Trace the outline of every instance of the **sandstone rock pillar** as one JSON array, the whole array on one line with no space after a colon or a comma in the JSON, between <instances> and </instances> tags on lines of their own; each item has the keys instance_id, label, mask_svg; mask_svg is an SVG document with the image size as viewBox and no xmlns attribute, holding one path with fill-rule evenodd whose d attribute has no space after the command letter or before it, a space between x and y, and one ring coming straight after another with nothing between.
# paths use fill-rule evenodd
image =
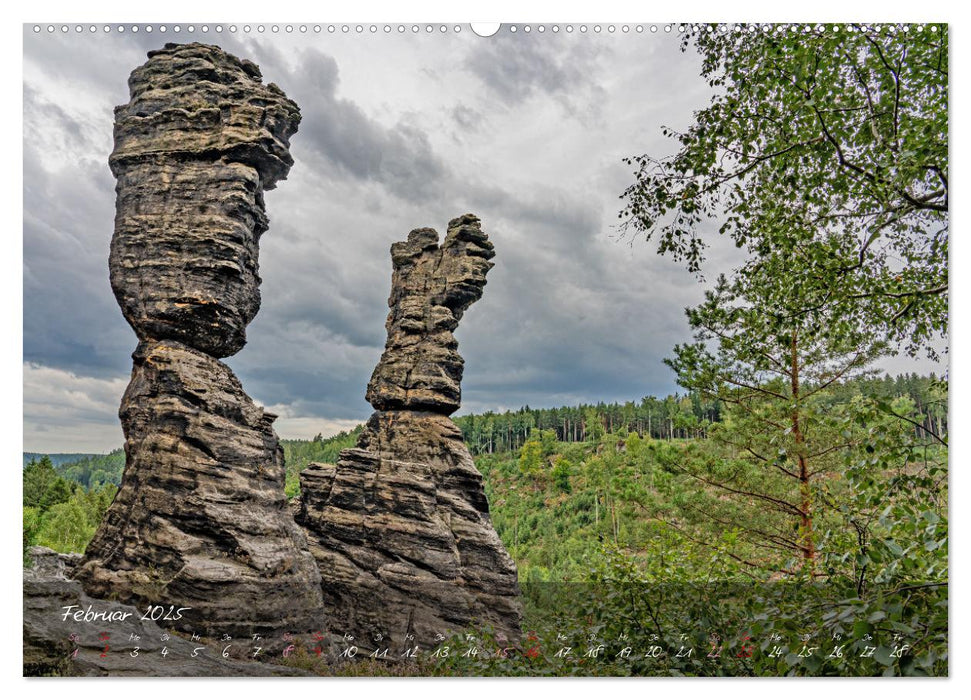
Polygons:
<instances>
[{"instance_id":1,"label":"sandstone rock pillar","mask_svg":"<svg viewBox=\"0 0 971 700\"><path fill-rule=\"evenodd\" d=\"M126 465L120 489L75 574L89 595L140 605L187 607L174 626L210 633L313 629L322 623L320 576L303 534L285 503L283 453L271 425L275 417L249 399L232 371L218 359L237 353L245 344L245 328L259 310L258 242L268 225L262 194L286 176L293 162L288 149L299 122L299 109L275 84L264 85L257 65L203 44L166 45L130 75L130 102L115 109L115 147L108 163L117 179L116 217L109 262L111 285L124 315L138 336L131 382L123 398L120 415L125 435Z\"/></svg>"},{"instance_id":2,"label":"sandstone rock pillar","mask_svg":"<svg viewBox=\"0 0 971 700\"><path fill-rule=\"evenodd\" d=\"M463 365L453 333L465 310L481 297L494 251L476 216L468 214L451 221L443 244L434 229L417 229L391 248L393 273L386 349L368 385L366 397L375 409L354 449L343 450L336 465L313 464L302 472L297 521L306 529L322 575L324 599L333 629L354 632L364 644L380 636L400 644L411 633L419 642L432 643L436 635L470 626L491 627L499 637L513 642L520 634L521 605L515 565L492 526L483 484L457 426L447 417L459 407Z\"/></svg>"}]
</instances>

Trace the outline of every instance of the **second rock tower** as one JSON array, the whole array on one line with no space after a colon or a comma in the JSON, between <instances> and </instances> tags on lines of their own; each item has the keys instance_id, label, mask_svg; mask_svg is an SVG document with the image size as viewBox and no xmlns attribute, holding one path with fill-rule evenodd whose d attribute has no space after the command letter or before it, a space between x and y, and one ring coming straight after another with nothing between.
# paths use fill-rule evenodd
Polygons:
<instances>
[{"instance_id":1,"label":"second rock tower","mask_svg":"<svg viewBox=\"0 0 971 700\"><path fill-rule=\"evenodd\" d=\"M355 448L343 450L336 465L312 464L301 473L301 493L296 520L306 529L321 572L325 605L335 627L356 634L362 645L378 646L380 638L404 645L408 634L425 643L470 625L491 628L498 638L513 642L520 636L521 607L516 567L493 528L482 481L458 427L447 417L460 406L463 365L453 333L466 309L481 297L495 252L477 217L467 214L451 221L443 244L434 229L417 229L391 248L393 271L385 351L370 380L366 397L375 409Z\"/></svg>"}]
</instances>

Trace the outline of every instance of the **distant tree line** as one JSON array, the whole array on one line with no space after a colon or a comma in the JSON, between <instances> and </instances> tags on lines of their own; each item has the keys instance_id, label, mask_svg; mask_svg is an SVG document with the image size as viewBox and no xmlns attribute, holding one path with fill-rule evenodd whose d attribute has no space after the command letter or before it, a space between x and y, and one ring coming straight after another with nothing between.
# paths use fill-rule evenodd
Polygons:
<instances>
[{"instance_id":1,"label":"distant tree line","mask_svg":"<svg viewBox=\"0 0 971 700\"><path fill-rule=\"evenodd\" d=\"M640 402L581 404L577 406L535 409L526 406L516 411L489 412L459 416L454 419L473 455L521 450L533 430L552 431L559 442L580 443L597 439L606 433L632 434L658 439L680 439L706 437L709 426L720 421L723 408L720 402L703 398L698 392L659 397L645 396ZM889 400L905 397L913 402L915 413L920 417L914 431L919 439L948 433L947 389L945 383L933 374L926 376L910 373L891 376L860 378L831 387L828 393L834 401L844 401L857 394L873 398ZM340 450L353 445L360 431L360 427L325 439L319 434L312 440L281 440L288 469L288 492L296 493L296 475L309 461L335 462ZM121 448L104 455L89 455L75 461L57 465L48 459L57 475L90 489L109 484L119 486L126 458Z\"/></svg>"},{"instance_id":2,"label":"distant tree line","mask_svg":"<svg viewBox=\"0 0 971 700\"><path fill-rule=\"evenodd\" d=\"M103 455L89 455L73 461L53 466L60 476L80 484L86 488L96 488L107 484L120 485L121 478L125 463L124 450L120 448Z\"/></svg>"},{"instance_id":3,"label":"distant tree line","mask_svg":"<svg viewBox=\"0 0 971 700\"><path fill-rule=\"evenodd\" d=\"M947 381L932 373L928 376L923 376L916 373L906 373L892 377L887 373L881 378L864 378L848 383L836 386L831 393L835 401L841 401L851 398L855 393L871 398L889 401L902 398L909 399L913 404L913 412L919 416L913 429L917 439L940 438L948 435L948 392Z\"/></svg>"},{"instance_id":4,"label":"distant tree line","mask_svg":"<svg viewBox=\"0 0 971 700\"><path fill-rule=\"evenodd\" d=\"M717 421L719 408L716 403L704 401L698 394L679 395L675 394L661 399L652 396L643 398L640 402L583 404L571 407L535 409L526 406L518 410L501 413L488 412L455 417L455 422L461 428L465 440L473 454L504 452L520 449L527 440L532 430L552 431L560 442L583 442L598 438L606 433L622 433L635 432L661 439L703 437L705 425Z\"/></svg>"},{"instance_id":5,"label":"distant tree line","mask_svg":"<svg viewBox=\"0 0 971 700\"><path fill-rule=\"evenodd\" d=\"M473 455L520 450L527 441L533 429L552 431L560 442L583 442L599 439L604 433L633 434L656 439L679 439L707 437L708 426L720 422L723 406L719 401L708 399L698 392L677 393L661 398L646 396L640 402L583 404L571 407L534 409L526 406L516 411L490 412L454 417ZM890 400L902 397L910 398L921 419L914 428L918 438L926 438L928 433L940 435L947 432L947 390L944 382L933 374L926 376L910 373L892 377L888 374L880 378L859 378L830 388L833 400L841 401L857 395Z\"/></svg>"},{"instance_id":6,"label":"distant tree line","mask_svg":"<svg viewBox=\"0 0 971 700\"><path fill-rule=\"evenodd\" d=\"M32 461L36 461L46 456L55 467L64 464L76 462L89 457L98 456L91 453L45 453L23 452L23 466L25 467Z\"/></svg>"}]
</instances>

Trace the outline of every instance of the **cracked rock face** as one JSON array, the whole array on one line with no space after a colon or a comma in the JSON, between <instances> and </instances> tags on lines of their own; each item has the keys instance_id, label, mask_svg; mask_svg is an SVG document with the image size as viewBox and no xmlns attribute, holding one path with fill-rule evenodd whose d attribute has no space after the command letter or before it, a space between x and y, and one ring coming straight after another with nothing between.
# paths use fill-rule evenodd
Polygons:
<instances>
[{"instance_id":1,"label":"cracked rock face","mask_svg":"<svg viewBox=\"0 0 971 700\"><path fill-rule=\"evenodd\" d=\"M245 328L259 310L258 242L268 225L262 194L286 176L293 161L288 151L289 139L296 131L300 120L298 108L275 84L263 85L258 67L213 47L200 44L170 45L149 54L151 60L134 71L129 80L131 101L115 109L115 147L108 161L117 179L116 217L109 264L112 288L124 314L140 338L178 339L217 358L233 355L245 345Z\"/></svg>"},{"instance_id":2,"label":"cracked rock face","mask_svg":"<svg viewBox=\"0 0 971 700\"><path fill-rule=\"evenodd\" d=\"M116 109L115 148L109 162L118 180L115 229L110 256L111 282L122 310L139 338L131 381L121 403L120 416L126 439L126 465L121 487L76 573L88 594L133 603L167 603L191 607L182 626L198 631L245 634L251 631L312 628L321 625L320 577L303 533L295 524L285 501L282 449L272 428L273 416L254 404L230 369L217 359L237 352L245 342L245 327L259 310L258 239L267 228L262 192L286 176L292 161L286 148L300 118L296 106L275 85L262 85L258 68L209 45L170 45L150 57L130 78L131 102Z\"/></svg>"},{"instance_id":3,"label":"cracked rock face","mask_svg":"<svg viewBox=\"0 0 971 700\"><path fill-rule=\"evenodd\" d=\"M392 289L389 304L391 309L386 325L388 336L385 351L369 382L365 399L377 410L405 409L431 411L448 415L458 409L461 401L461 382L464 365L453 334L465 310L481 297L488 272L493 266L494 249L475 215L467 214L450 222L445 240L440 247L437 231L427 228L413 230L406 241L395 243L391 249L393 265Z\"/></svg>"},{"instance_id":4,"label":"cracked rock face","mask_svg":"<svg viewBox=\"0 0 971 700\"><path fill-rule=\"evenodd\" d=\"M514 642L520 635L521 605L515 565L493 528L482 481L457 426L447 416L459 407L462 362L453 333L464 311L481 296L494 248L472 214L453 220L441 247L433 229L413 230L406 241L391 246L394 268L386 350L368 385L367 398L376 409L354 449L343 450L336 465L313 464L301 473L301 496L295 507L297 520L308 532L311 548L321 571L325 606L337 629L350 631L364 641L380 636L400 642L409 633L422 640L469 626L490 626L499 637Z\"/></svg>"}]
</instances>

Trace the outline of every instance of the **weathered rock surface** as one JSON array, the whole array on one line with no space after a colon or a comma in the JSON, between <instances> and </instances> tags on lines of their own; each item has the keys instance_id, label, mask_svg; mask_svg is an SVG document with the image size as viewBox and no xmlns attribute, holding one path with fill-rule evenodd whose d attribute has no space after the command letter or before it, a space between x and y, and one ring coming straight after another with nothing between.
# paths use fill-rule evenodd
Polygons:
<instances>
[{"instance_id":1,"label":"weathered rock surface","mask_svg":"<svg viewBox=\"0 0 971 700\"><path fill-rule=\"evenodd\" d=\"M461 402L461 382L464 365L453 334L465 310L481 297L487 273L493 266L494 249L475 215L468 214L450 221L444 242L439 247L439 236L435 230L427 228L413 230L406 241L395 243L391 249L393 268L392 288L389 304L391 308L386 325L388 336L385 351L370 380L366 395L368 402L378 410L410 409L431 411L448 415L457 410Z\"/></svg>"},{"instance_id":2,"label":"weathered rock surface","mask_svg":"<svg viewBox=\"0 0 971 700\"><path fill-rule=\"evenodd\" d=\"M216 640L186 639L146 617L146 609L88 596L70 574L81 556L76 554L59 554L43 547L32 547L30 553L33 565L23 571L24 650L23 676L187 676L198 677L221 676L293 676L312 675L304 671L278 664L251 662L238 658L251 646L242 639L223 656L227 643ZM265 643L265 659L283 660L279 650L281 639L274 648L272 641ZM89 614L89 608L94 614L109 613L113 619L75 619L73 613Z\"/></svg>"},{"instance_id":3,"label":"weathered rock surface","mask_svg":"<svg viewBox=\"0 0 971 700\"><path fill-rule=\"evenodd\" d=\"M298 108L275 84L263 85L258 67L204 44L170 45L149 54L151 60L133 72L129 80L131 102L115 109L115 147L108 161L117 179L116 220L109 264L113 290L125 316L140 338L179 339L218 358L234 354L245 345L245 328L259 310L258 242L268 225L262 193L284 178L293 162L287 146L300 121Z\"/></svg>"},{"instance_id":4,"label":"weathered rock surface","mask_svg":"<svg viewBox=\"0 0 971 700\"><path fill-rule=\"evenodd\" d=\"M131 103L117 109L112 168L118 179L115 229L110 258L111 282L123 311L139 338L131 381L119 412L126 438L126 466L121 486L76 575L88 594L133 603L168 603L191 608L180 623L187 628L232 634L285 629L297 631L322 627L320 577L303 533L295 524L285 501L282 451L271 425L274 417L253 404L230 369L216 358L234 353L245 343L245 327L259 308L257 244L267 225L261 193L286 175L292 162L286 146L299 121L297 108L275 85L263 86L258 69L210 45L168 45L131 74Z\"/></svg>"},{"instance_id":5,"label":"weathered rock surface","mask_svg":"<svg viewBox=\"0 0 971 700\"><path fill-rule=\"evenodd\" d=\"M186 624L221 631L294 630L321 626L319 576L302 531L295 525L285 499L283 454L271 425L272 417L252 402L228 367L206 354L175 341L145 341L136 350L132 380L124 396L120 413L126 436L127 463L120 490L87 551L86 562L78 573L91 595L129 601L166 601L193 607Z\"/></svg>"},{"instance_id":6,"label":"weathered rock surface","mask_svg":"<svg viewBox=\"0 0 971 700\"><path fill-rule=\"evenodd\" d=\"M521 606L515 566L492 526L482 480L456 426L447 416L459 406L462 365L453 333L464 310L481 296L493 249L475 216L467 215L452 221L442 247L433 229L414 230L406 241L392 246L394 266L386 351L370 382L367 397L376 408L354 449L343 450L336 465L312 464L301 473L301 495L296 507L296 520L306 529L321 572L325 604L334 630L346 630L365 640L381 636L401 643L409 633L422 640L470 626L490 627L510 642L520 635Z\"/></svg>"}]
</instances>

